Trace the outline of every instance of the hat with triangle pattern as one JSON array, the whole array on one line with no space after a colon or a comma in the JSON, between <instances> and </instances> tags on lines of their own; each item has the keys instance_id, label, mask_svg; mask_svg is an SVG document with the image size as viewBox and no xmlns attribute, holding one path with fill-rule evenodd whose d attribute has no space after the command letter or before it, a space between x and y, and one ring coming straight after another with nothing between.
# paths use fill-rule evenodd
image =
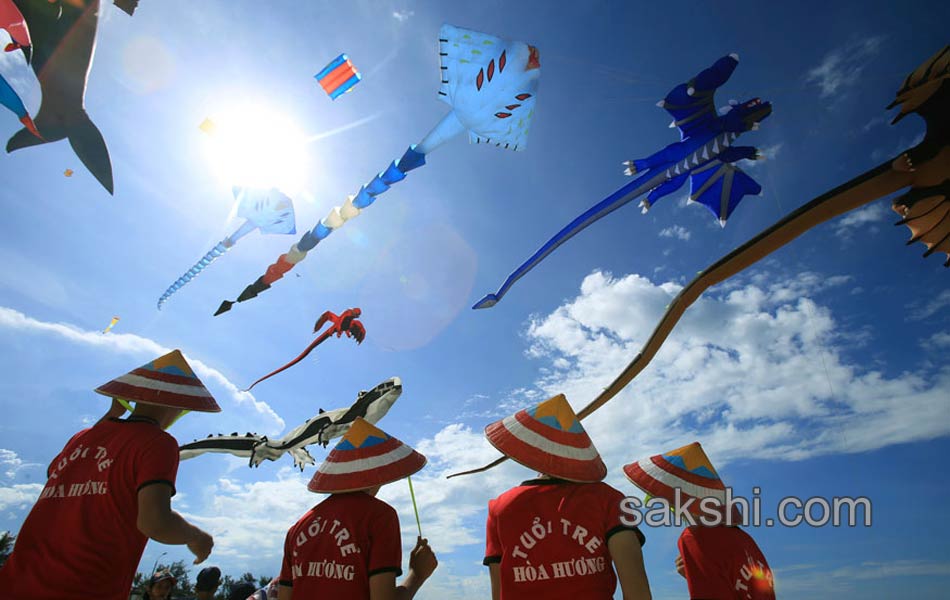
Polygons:
<instances>
[{"instance_id":1,"label":"hat with triangle pattern","mask_svg":"<svg viewBox=\"0 0 950 600\"><path fill-rule=\"evenodd\" d=\"M220 412L221 410L211 394L189 366L180 351L177 349L95 389L97 393L128 402L148 404L199 412Z\"/></svg>"},{"instance_id":2,"label":"hat with triangle pattern","mask_svg":"<svg viewBox=\"0 0 950 600\"><path fill-rule=\"evenodd\" d=\"M559 394L530 409L522 410L511 416L491 424L484 430L489 442L506 456L529 468L548 475L578 482L600 482L606 475L607 470L597 450L563 394Z\"/></svg>"},{"instance_id":3,"label":"hat with triangle pattern","mask_svg":"<svg viewBox=\"0 0 950 600\"><path fill-rule=\"evenodd\" d=\"M341 440L329 454L312 478L308 485L309 491L321 493L340 493L360 490L390 483L414 474L423 468L427 462L425 457L396 438L390 436L361 417L357 417Z\"/></svg>"},{"instance_id":4,"label":"hat with triangle pattern","mask_svg":"<svg viewBox=\"0 0 950 600\"><path fill-rule=\"evenodd\" d=\"M664 499L672 505L675 501L675 490L679 488L681 504L685 504L691 497L696 499L689 506L689 511L695 514L700 514L700 501L704 498L711 497L718 500L720 507L725 504L725 486L699 442L694 442L675 450L625 465L623 470L628 479L638 487L651 496Z\"/></svg>"}]
</instances>

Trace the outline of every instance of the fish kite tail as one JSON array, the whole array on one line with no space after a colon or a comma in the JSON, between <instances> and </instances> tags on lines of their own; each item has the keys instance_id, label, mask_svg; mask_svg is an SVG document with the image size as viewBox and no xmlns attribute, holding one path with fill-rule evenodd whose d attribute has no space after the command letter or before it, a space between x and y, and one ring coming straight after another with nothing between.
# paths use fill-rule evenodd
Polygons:
<instances>
[{"instance_id":1,"label":"fish kite tail","mask_svg":"<svg viewBox=\"0 0 950 600\"><path fill-rule=\"evenodd\" d=\"M335 207L311 230L304 233L300 240L268 267L264 275L247 287L235 301L224 300L213 315L217 316L229 311L237 303L252 299L267 289L306 257L309 252L334 231L357 216L374 202L376 197L388 190L393 184L403 180L408 172L425 165L425 154L416 150L416 145L411 145L401 158L391 163L387 169L379 173L354 196L349 196L342 206Z\"/></svg>"},{"instance_id":2,"label":"fish kite tail","mask_svg":"<svg viewBox=\"0 0 950 600\"><path fill-rule=\"evenodd\" d=\"M157 308L161 310L165 302L176 292L193 279L203 270L219 257L228 251L233 246L233 242L229 237L218 244L208 252L185 273L180 277L170 286L166 290L157 302Z\"/></svg>"}]
</instances>

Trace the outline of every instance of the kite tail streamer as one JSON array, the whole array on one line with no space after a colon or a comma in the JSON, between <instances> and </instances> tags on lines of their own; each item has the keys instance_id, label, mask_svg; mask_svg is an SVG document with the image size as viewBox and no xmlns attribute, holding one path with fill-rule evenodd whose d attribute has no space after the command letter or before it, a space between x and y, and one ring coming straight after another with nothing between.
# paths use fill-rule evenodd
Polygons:
<instances>
[{"instance_id":1,"label":"kite tail streamer","mask_svg":"<svg viewBox=\"0 0 950 600\"><path fill-rule=\"evenodd\" d=\"M203 270L218 258L227 252L242 237L254 230L257 226L249 221L246 221L235 233L220 242L208 252L185 273L180 277L170 286L166 290L158 301L157 306L160 311L165 302L176 292L193 279Z\"/></svg>"},{"instance_id":2,"label":"kite tail streamer","mask_svg":"<svg viewBox=\"0 0 950 600\"><path fill-rule=\"evenodd\" d=\"M415 497L411 479L411 475L407 477L409 486L410 494L412 502L419 535L420 539L422 536L421 525Z\"/></svg>"},{"instance_id":3,"label":"kite tail streamer","mask_svg":"<svg viewBox=\"0 0 950 600\"><path fill-rule=\"evenodd\" d=\"M311 230L306 232L290 249L267 268L266 272L253 283L245 288L235 301L223 301L214 315L219 315L230 310L235 302L242 302L254 298L282 277L306 257L307 253L317 246L319 242L327 238L332 232L360 214L362 210L370 206L378 196L386 191L395 183L402 181L409 171L425 165L425 154L416 150L416 145L409 147L401 158L392 162L386 170L378 174L354 196L350 196L342 206L335 207Z\"/></svg>"}]
</instances>

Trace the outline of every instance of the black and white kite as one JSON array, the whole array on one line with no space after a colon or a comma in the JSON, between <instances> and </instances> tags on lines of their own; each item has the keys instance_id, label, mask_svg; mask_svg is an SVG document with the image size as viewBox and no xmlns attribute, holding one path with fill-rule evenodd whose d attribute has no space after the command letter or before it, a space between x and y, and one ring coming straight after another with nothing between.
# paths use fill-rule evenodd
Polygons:
<instances>
[{"instance_id":1,"label":"black and white kite","mask_svg":"<svg viewBox=\"0 0 950 600\"><path fill-rule=\"evenodd\" d=\"M384 416L403 392L400 378L394 377L379 384L368 391L360 391L354 405L325 412L322 408L317 415L295 428L279 439L270 440L265 436L253 433L222 435L210 435L204 439L180 446L180 459L184 460L206 453L226 453L249 459L249 466L258 467L263 460L277 461L284 453L289 453L293 458L295 466L303 470L306 465L314 465L315 461L305 447L311 444L320 444L326 447L331 439L342 436L356 417L361 417L374 424Z\"/></svg>"}]
</instances>

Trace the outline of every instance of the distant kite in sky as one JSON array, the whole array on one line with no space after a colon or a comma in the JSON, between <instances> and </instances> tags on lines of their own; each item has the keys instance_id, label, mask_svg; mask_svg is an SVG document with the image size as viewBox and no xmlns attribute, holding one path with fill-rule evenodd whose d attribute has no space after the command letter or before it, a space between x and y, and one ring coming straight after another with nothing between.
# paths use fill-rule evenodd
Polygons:
<instances>
[{"instance_id":1,"label":"distant kite in sky","mask_svg":"<svg viewBox=\"0 0 950 600\"><path fill-rule=\"evenodd\" d=\"M533 113L540 72L539 54L536 48L523 42L511 41L450 25L443 25L440 31L441 88L438 96L452 108L418 145L411 145L401 158L393 162L341 206L332 208L331 212L266 270L265 274L246 287L235 302L241 302L254 298L284 276L320 242L375 201L376 197L404 178L408 172L424 165L428 154L452 138L467 131L471 143L483 143L517 151L524 149ZM235 301L224 300L214 315L218 315L230 310Z\"/></svg>"},{"instance_id":2,"label":"distant kite in sky","mask_svg":"<svg viewBox=\"0 0 950 600\"><path fill-rule=\"evenodd\" d=\"M74 171L68 168L64 170L64 176L68 178L71 177L74 173Z\"/></svg>"},{"instance_id":3,"label":"distant kite in sky","mask_svg":"<svg viewBox=\"0 0 950 600\"><path fill-rule=\"evenodd\" d=\"M1 74L0 76L0 104L12 111L29 132L39 140L43 139L40 135L35 125L18 94Z\"/></svg>"},{"instance_id":4,"label":"distant kite in sky","mask_svg":"<svg viewBox=\"0 0 950 600\"><path fill-rule=\"evenodd\" d=\"M293 458L295 466L303 470L306 465L312 465L315 461L306 449L306 445L319 444L326 447L329 441L343 435L354 420L359 416L374 425L385 415L402 393L401 379L394 377L379 384L369 391L360 391L356 400L351 406L328 411L321 409L315 417L309 419L280 438L273 440L253 433L210 436L204 439L180 446L180 459L184 460L206 453L226 453L241 457L249 458L249 466L257 467L265 460L277 461L284 453L289 453Z\"/></svg>"},{"instance_id":5,"label":"distant kite in sky","mask_svg":"<svg viewBox=\"0 0 950 600\"><path fill-rule=\"evenodd\" d=\"M341 95L349 91L363 78L346 54L341 54L314 76L333 101Z\"/></svg>"},{"instance_id":6,"label":"distant kite in sky","mask_svg":"<svg viewBox=\"0 0 950 600\"><path fill-rule=\"evenodd\" d=\"M168 299L220 256L229 250L241 238L259 228L263 234L292 234L296 232L294 207L291 199L275 188L269 190L240 187L234 187L232 191L236 200L236 216L246 219L238 230L220 242L168 288L160 298L157 304L159 311Z\"/></svg>"},{"instance_id":7,"label":"distant kite in sky","mask_svg":"<svg viewBox=\"0 0 950 600\"><path fill-rule=\"evenodd\" d=\"M101 333L105 334L109 333L112 329L118 322L120 319L118 316L114 316L111 320L109 324Z\"/></svg>"},{"instance_id":8,"label":"distant kite in sky","mask_svg":"<svg viewBox=\"0 0 950 600\"><path fill-rule=\"evenodd\" d=\"M213 135L216 131L217 127L216 123L210 118L206 118L199 126L200 130L209 135Z\"/></svg>"},{"instance_id":9,"label":"distant kite in sky","mask_svg":"<svg viewBox=\"0 0 950 600\"><path fill-rule=\"evenodd\" d=\"M29 27L32 40L32 57L28 49L24 50L41 86L42 102L34 122L41 137L37 137L29 127L14 134L7 143L6 150L10 152L45 143L67 139L79 159L111 195L114 189L111 161L105 140L84 109L85 92L96 43L96 33L100 11L100 0L50 2L39 0L14 0ZM130 14L134 9L136 1L127 0L115 3Z\"/></svg>"},{"instance_id":10,"label":"distant kite in sky","mask_svg":"<svg viewBox=\"0 0 950 600\"><path fill-rule=\"evenodd\" d=\"M12 0L0 0L0 29L5 29L13 41L6 45L5 51L8 52L18 49L23 49L28 61L30 60L30 51L28 50L32 45L30 34L27 24L23 16Z\"/></svg>"},{"instance_id":11,"label":"distant kite in sky","mask_svg":"<svg viewBox=\"0 0 950 600\"><path fill-rule=\"evenodd\" d=\"M514 284L559 247L587 227L645 193L650 195L640 203L645 212L660 198L676 191L689 179L691 183L690 201L698 202L708 207L723 224L745 195L761 193L761 186L732 164L740 160L762 158L754 147L733 145L738 136L747 131L758 129L758 123L771 114L771 104L755 98L744 103L728 106L724 115L717 115L714 99L715 91L727 81L738 64L738 56L733 54L722 58L692 79L675 87L658 105L666 109L674 119L670 126L679 128L682 141L671 144L647 158L625 161L627 175L639 175L634 180L589 209L558 232L510 275L497 292L486 295L473 308L490 308L500 301Z\"/></svg>"},{"instance_id":12,"label":"distant kite in sky","mask_svg":"<svg viewBox=\"0 0 950 600\"><path fill-rule=\"evenodd\" d=\"M910 226L912 236L908 243L921 242L927 246L926 257L935 252L947 253L948 259L943 266L950 266L950 109L950 46L946 46L908 75L890 108L900 104L900 112L891 123L896 123L909 113L916 113L924 119L926 130L923 140L916 146L812 200L711 265L680 290L639 352L615 380L577 414L584 419L617 395L650 363L687 309L709 288L741 272L818 225L904 188L911 189L892 201L892 208L904 218L898 223ZM505 461L504 456L486 466L456 474L449 477L485 471Z\"/></svg>"},{"instance_id":13,"label":"distant kite in sky","mask_svg":"<svg viewBox=\"0 0 950 600\"><path fill-rule=\"evenodd\" d=\"M317 333L328 321L332 325L314 340L303 352L290 362L255 381L245 391L249 391L257 384L289 368L304 359L315 348L334 334L339 338L344 334L349 338L353 338L360 345L365 338L366 332L364 326L358 319L361 315L361 308L351 308L342 312L339 316L329 311L324 312L317 321L312 332Z\"/></svg>"}]
</instances>

